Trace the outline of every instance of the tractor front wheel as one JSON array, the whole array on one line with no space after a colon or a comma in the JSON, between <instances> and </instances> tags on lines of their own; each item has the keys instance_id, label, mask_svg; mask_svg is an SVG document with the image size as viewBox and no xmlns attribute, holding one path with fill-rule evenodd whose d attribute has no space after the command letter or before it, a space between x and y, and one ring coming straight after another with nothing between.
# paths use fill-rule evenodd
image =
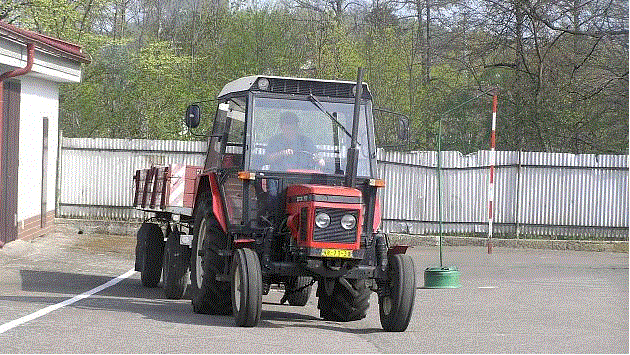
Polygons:
<instances>
[{"instance_id":1,"label":"tractor front wheel","mask_svg":"<svg viewBox=\"0 0 630 355\"><path fill-rule=\"evenodd\" d=\"M248 248L237 249L233 257L230 276L231 274L232 307L236 325L243 327L251 327L256 326L260 318L262 303L262 276L260 263L256 252Z\"/></svg>"},{"instance_id":2,"label":"tractor front wheel","mask_svg":"<svg viewBox=\"0 0 630 355\"><path fill-rule=\"evenodd\" d=\"M415 297L415 270L413 261L410 256L402 254L398 254L389 257L388 268L388 279L378 291L379 313L381 322L383 329L389 332L401 332L405 330L409 324L412 313Z\"/></svg>"}]
</instances>

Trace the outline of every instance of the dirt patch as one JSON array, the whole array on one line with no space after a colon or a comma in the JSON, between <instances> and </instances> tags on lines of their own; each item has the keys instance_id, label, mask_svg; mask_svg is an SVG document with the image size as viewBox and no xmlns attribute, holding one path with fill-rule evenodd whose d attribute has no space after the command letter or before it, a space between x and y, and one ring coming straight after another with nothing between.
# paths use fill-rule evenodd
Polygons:
<instances>
[{"instance_id":1,"label":"dirt patch","mask_svg":"<svg viewBox=\"0 0 630 355\"><path fill-rule=\"evenodd\" d=\"M96 254L114 253L129 257L133 257L135 254L135 246L136 242L134 236L118 235L90 234L82 234L77 236L73 243L66 247L69 249L78 250Z\"/></svg>"},{"instance_id":2,"label":"dirt patch","mask_svg":"<svg viewBox=\"0 0 630 355\"><path fill-rule=\"evenodd\" d=\"M100 233L82 229L70 224L59 223L55 225L56 234L61 234L67 237L67 243L64 243L63 247L68 250L81 251L93 254L100 254L115 253L130 258L135 255L135 249L136 239L134 235L126 234L118 234Z\"/></svg>"}]
</instances>

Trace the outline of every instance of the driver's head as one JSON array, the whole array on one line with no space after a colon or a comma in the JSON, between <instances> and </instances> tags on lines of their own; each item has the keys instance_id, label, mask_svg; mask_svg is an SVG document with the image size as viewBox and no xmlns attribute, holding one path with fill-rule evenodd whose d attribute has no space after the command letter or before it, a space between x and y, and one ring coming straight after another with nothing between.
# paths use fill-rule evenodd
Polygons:
<instances>
[{"instance_id":1,"label":"driver's head","mask_svg":"<svg viewBox=\"0 0 630 355\"><path fill-rule=\"evenodd\" d=\"M280 116L280 125L282 132L284 136L293 140L297 135L299 128L299 118L295 113L290 111L285 111Z\"/></svg>"}]
</instances>

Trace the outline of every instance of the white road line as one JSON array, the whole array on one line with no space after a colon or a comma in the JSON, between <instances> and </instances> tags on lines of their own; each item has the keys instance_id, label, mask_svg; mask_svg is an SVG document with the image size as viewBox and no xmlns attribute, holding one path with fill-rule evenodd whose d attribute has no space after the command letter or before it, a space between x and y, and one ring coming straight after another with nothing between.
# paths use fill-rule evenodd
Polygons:
<instances>
[{"instance_id":1,"label":"white road line","mask_svg":"<svg viewBox=\"0 0 630 355\"><path fill-rule=\"evenodd\" d=\"M0 325L0 334L1 334L11 329L28 322L43 316L56 310L72 304L89 297L103 290L115 285L121 281L130 277L136 272L133 268L127 272L91 290L85 292L72 298L56 304L47 307L23 317L4 324Z\"/></svg>"},{"instance_id":2,"label":"white road line","mask_svg":"<svg viewBox=\"0 0 630 355\"><path fill-rule=\"evenodd\" d=\"M481 289L494 289L498 287L495 286L481 286L477 288Z\"/></svg>"}]
</instances>

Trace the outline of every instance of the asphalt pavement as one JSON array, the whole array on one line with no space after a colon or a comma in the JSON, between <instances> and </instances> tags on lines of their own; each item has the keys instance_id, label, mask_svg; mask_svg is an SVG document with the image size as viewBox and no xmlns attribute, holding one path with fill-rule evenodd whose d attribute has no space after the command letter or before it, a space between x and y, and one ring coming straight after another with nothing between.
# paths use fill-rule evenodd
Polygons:
<instances>
[{"instance_id":1,"label":"asphalt pavement","mask_svg":"<svg viewBox=\"0 0 630 355\"><path fill-rule=\"evenodd\" d=\"M383 333L379 321L377 300L373 294L367 318L359 321L346 323L324 321L319 318L314 293L305 308L278 305L283 292L274 288L265 296L260 324L254 328L234 328L232 317L194 314L189 300L166 300L161 289L149 289L142 287L137 273L99 292L17 325L16 320L60 303L106 283L133 268L133 237L90 234L54 233L29 242L19 241L7 244L0 252L0 353L350 353L628 353L628 254L624 253L495 248L490 256L484 247L445 247L444 266L456 266L460 270L462 287L457 289L423 289L423 269L439 264L438 248L429 246L420 246L408 250L416 265L418 288L413 316L407 331L400 333Z\"/></svg>"}]
</instances>

